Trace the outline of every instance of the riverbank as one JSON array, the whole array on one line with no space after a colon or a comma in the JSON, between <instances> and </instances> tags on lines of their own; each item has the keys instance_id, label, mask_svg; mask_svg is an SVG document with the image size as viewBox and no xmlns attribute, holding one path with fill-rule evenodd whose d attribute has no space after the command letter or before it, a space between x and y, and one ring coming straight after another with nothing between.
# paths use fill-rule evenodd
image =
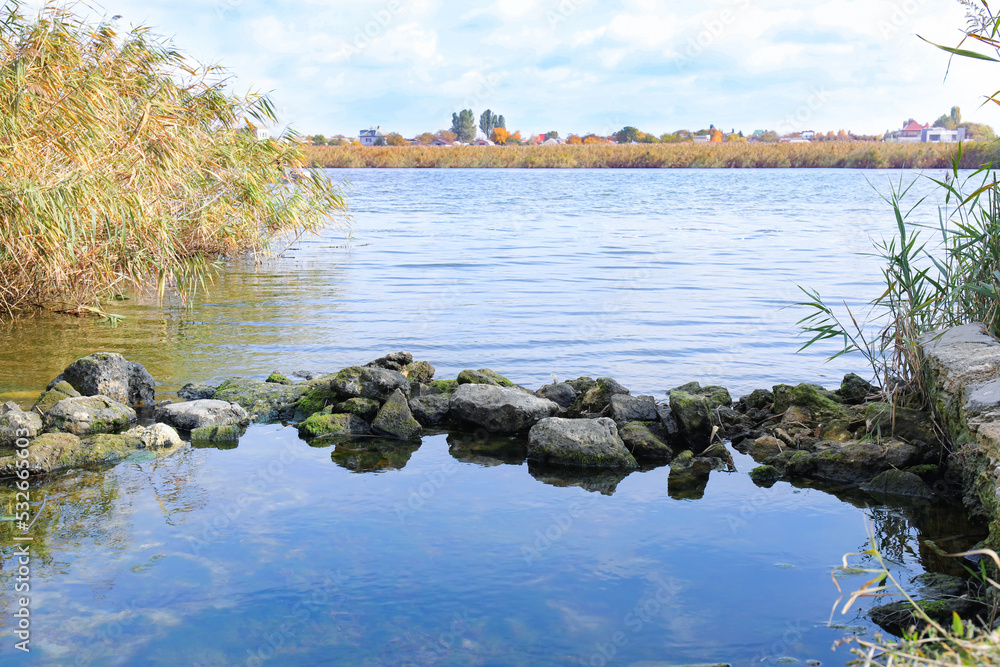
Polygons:
<instances>
[{"instance_id":1,"label":"riverbank","mask_svg":"<svg viewBox=\"0 0 1000 667\"><path fill-rule=\"evenodd\" d=\"M957 149L957 144L911 144L860 142L824 142L809 144L765 144L759 143L675 144L518 146L462 146L440 147L418 146L391 147L327 146L303 146L304 165L325 168L635 168L800 168L917 169L950 168ZM969 142L962 145L960 168L975 169L1000 158L1000 144Z\"/></svg>"}]
</instances>

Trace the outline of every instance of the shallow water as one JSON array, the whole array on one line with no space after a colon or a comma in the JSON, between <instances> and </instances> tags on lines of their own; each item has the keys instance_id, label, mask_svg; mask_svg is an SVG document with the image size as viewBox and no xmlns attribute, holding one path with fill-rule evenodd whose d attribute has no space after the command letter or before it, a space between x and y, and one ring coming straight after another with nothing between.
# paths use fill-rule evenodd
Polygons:
<instances>
[{"instance_id":1,"label":"shallow water","mask_svg":"<svg viewBox=\"0 0 1000 667\"><path fill-rule=\"evenodd\" d=\"M851 655L831 644L848 632L872 633L860 603L828 625L837 590L829 574L844 553L866 549L866 517L872 517L878 542L905 582L928 566L962 573L959 565L934 558L925 538L950 551L970 547L979 537L956 508L893 508L834 489L753 486L746 473L754 464L736 454L738 473L713 473L706 488L679 490L670 483L669 468L572 478L527 466L518 442L484 442L476 435L427 436L419 447L372 441L313 448L282 426L253 426L235 449L184 449L164 459L140 455L115 467L56 476L37 489L50 499L34 530L32 654L14 652L9 615L0 612L0 654L4 664L662 665L724 661L737 665L845 663ZM331 170L332 176L353 181L354 233L348 242L334 232L295 245L288 255L257 269L235 264L189 309L136 299L113 308L128 318L116 329L88 320L39 318L0 329L0 393L27 402L73 359L99 349L120 351L151 370L162 398L187 381L300 369L333 370L403 348L433 363L444 378L466 368L491 367L530 387L565 377L612 375L635 392L656 394L688 380L726 384L735 395L780 382L817 381L833 387L845 371L865 371L858 358L823 364L831 348L796 354L796 282L856 304L876 294L879 264L855 253L869 250L868 235L892 234L892 217L860 172L827 170L677 171ZM0 602L11 609L14 563L10 542L1 539ZM838 579L845 591L859 587L870 575ZM884 184L885 171L867 175Z\"/></svg>"}]
</instances>

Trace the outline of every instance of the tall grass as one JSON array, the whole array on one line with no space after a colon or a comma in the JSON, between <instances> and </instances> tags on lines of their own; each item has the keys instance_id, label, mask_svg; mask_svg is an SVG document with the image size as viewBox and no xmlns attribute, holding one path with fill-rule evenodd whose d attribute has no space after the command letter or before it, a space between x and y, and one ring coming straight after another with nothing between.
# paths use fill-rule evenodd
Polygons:
<instances>
[{"instance_id":1,"label":"tall grass","mask_svg":"<svg viewBox=\"0 0 1000 667\"><path fill-rule=\"evenodd\" d=\"M155 283L160 291L174 287L184 296L202 284L213 261L228 255L265 252L275 235L315 230L346 209L340 190L316 174L302 175L293 188L283 184L287 168L300 164L301 156L291 136L258 142L253 129L274 121L273 109L265 96L232 94L230 77L222 67L196 65L142 26L121 34L112 20L93 24L52 1L31 18L17 1L5 3L0 11L0 318L38 307L77 311L97 306L99 297Z\"/></svg>"},{"instance_id":2,"label":"tall grass","mask_svg":"<svg viewBox=\"0 0 1000 667\"><path fill-rule=\"evenodd\" d=\"M314 167L439 168L787 168L950 168L957 151L956 144L909 144L862 142L824 142L812 144L768 144L756 143L625 145L604 144L545 146L463 146L441 147L419 146L395 147L304 146L305 162ZM966 144L959 165L963 169L977 168L1000 157L1000 146L990 143Z\"/></svg>"}]
</instances>

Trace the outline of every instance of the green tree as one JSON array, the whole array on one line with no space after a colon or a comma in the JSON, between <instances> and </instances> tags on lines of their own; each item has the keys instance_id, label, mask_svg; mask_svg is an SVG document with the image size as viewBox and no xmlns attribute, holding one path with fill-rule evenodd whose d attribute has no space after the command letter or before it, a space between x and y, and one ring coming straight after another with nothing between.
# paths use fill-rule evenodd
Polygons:
<instances>
[{"instance_id":1,"label":"green tree","mask_svg":"<svg viewBox=\"0 0 1000 667\"><path fill-rule=\"evenodd\" d=\"M385 136L384 140L386 145L393 146L405 146L409 145L405 138L403 138L400 134L395 132L391 132Z\"/></svg>"},{"instance_id":2,"label":"green tree","mask_svg":"<svg viewBox=\"0 0 1000 667\"><path fill-rule=\"evenodd\" d=\"M480 115L479 128L483 132L485 137L490 138L495 128L500 127L504 127L502 116L498 116L489 109L487 109Z\"/></svg>"},{"instance_id":3,"label":"green tree","mask_svg":"<svg viewBox=\"0 0 1000 667\"><path fill-rule=\"evenodd\" d=\"M556 131L549 131L549 132L545 134L546 139L555 139L559 137L559 133Z\"/></svg>"},{"instance_id":4,"label":"green tree","mask_svg":"<svg viewBox=\"0 0 1000 667\"><path fill-rule=\"evenodd\" d=\"M314 146L326 145L327 141L324 135L320 134L317 134L312 137L311 141Z\"/></svg>"},{"instance_id":5,"label":"green tree","mask_svg":"<svg viewBox=\"0 0 1000 667\"><path fill-rule=\"evenodd\" d=\"M476 126L472 109L466 109L458 113L453 113L451 131L457 136L458 140L464 143L470 143L475 139L476 133Z\"/></svg>"},{"instance_id":6,"label":"green tree","mask_svg":"<svg viewBox=\"0 0 1000 667\"><path fill-rule=\"evenodd\" d=\"M428 132L426 132L416 136L416 138L421 144L428 145L436 139L435 134Z\"/></svg>"},{"instance_id":7,"label":"green tree","mask_svg":"<svg viewBox=\"0 0 1000 667\"><path fill-rule=\"evenodd\" d=\"M961 123L961 112L959 106L953 106L950 111L950 116L953 122L956 126Z\"/></svg>"},{"instance_id":8,"label":"green tree","mask_svg":"<svg viewBox=\"0 0 1000 667\"><path fill-rule=\"evenodd\" d=\"M616 141L621 144L636 142L638 142L640 133L638 129L632 126L625 126L624 128L613 135Z\"/></svg>"}]
</instances>

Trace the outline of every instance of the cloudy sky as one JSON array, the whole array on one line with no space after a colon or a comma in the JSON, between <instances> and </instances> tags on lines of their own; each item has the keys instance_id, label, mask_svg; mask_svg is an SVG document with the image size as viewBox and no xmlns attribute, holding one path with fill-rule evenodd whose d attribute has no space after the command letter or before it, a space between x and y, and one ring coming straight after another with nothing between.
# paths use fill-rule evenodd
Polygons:
<instances>
[{"instance_id":1,"label":"cloudy sky","mask_svg":"<svg viewBox=\"0 0 1000 667\"><path fill-rule=\"evenodd\" d=\"M958 104L965 119L1000 127L1000 112L981 106L982 96L1000 87L1000 66L960 59L945 80L948 55L919 40L918 35L954 46L958 41L966 12L955 0L698 0L147 0L102 0L100 5L108 14L120 14L124 25L144 23L200 61L225 64L236 76L240 87L269 92L285 120L302 133L353 134L374 124L407 135L449 127L452 111L471 107L477 115L487 107L505 116L508 128L526 132L609 133L629 124L654 133L716 125L723 129L836 130L875 133L897 128L909 117L929 122Z\"/></svg>"}]
</instances>

